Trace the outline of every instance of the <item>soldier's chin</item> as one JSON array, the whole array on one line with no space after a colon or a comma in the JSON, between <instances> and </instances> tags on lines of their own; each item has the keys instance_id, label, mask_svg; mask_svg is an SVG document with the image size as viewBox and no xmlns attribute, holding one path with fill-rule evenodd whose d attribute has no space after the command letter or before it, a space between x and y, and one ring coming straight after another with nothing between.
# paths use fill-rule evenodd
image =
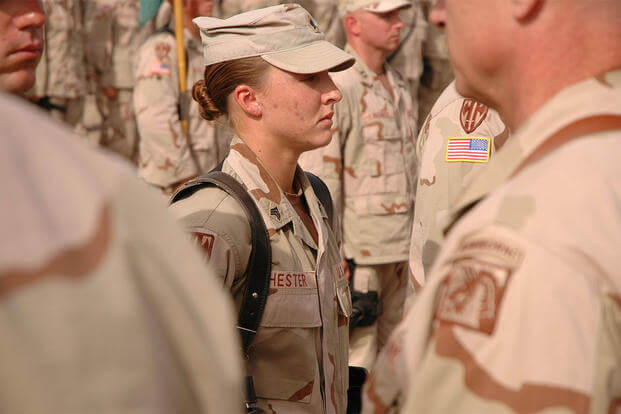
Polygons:
<instances>
[{"instance_id":1,"label":"soldier's chin","mask_svg":"<svg viewBox=\"0 0 621 414\"><path fill-rule=\"evenodd\" d=\"M24 93L31 89L36 81L34 69L23 69L13 72L0 74L0 90L2 90L11 93Z\"/></svg>"}]
</instances>

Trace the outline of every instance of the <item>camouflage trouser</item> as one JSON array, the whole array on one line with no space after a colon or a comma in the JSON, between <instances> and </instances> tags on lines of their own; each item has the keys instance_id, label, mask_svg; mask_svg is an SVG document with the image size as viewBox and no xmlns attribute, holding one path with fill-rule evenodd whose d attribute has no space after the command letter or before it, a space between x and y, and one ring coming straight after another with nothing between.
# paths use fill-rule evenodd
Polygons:
<instances>
[{"instance_id":1,"label":"camouflage trouser","mask_svg":"<svg viewBox=\"0 0 621 414\"><path fill-rule=\"evenodd\" d=\"M377 291L383 306L383 311L373 325L355 328L350 335L349 365L363 367L370 370L374 363L378 353L387 341L394 328L401 320L405 298L407 279L407 262L392 263L375 265L356 265L353 284L353 290L361 292Z\"/></svg>"}]
</instances>

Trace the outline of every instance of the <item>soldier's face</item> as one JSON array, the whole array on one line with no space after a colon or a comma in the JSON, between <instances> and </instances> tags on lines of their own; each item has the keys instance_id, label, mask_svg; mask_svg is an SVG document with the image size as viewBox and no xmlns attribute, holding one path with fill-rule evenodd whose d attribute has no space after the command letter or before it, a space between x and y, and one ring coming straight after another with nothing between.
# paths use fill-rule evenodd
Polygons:
<instances>
[{"instance_id":1,"label":"soldier's face","mask_svg":"<svg viewBox=\"0 0 621 414\"><path fill-rule=\"evenodd\" d=\"M33 86L35 79L35 69L41 57L43 48L43 26L45 22L45 15L39 0L0 0L0 90L16 93L25 92Z\"/></svg>"},{"instance_id":2,"label":"soldier's face","mask_svg":"<svg viewBox=\"0 0 621 414\"><path fill-rule=\"evenodd\" d=\"M305 75L292 73L271 67L264 90L258 96L262 111L262 120L270 135L275 138L284 150L290 150L293 154L297 154L326 145L330 142L333 122L334 104L341 100L341 94L329 75L327 71L318 73Z\"/></svg>"},{"instance_id":3,"label":"soldier's face","mask_svg":"<svg viewBox=\"0 0 621 414\"><path fill-rule=\"evenodd\" d=\"M375 13L364 10L360 10L355 13L356 18L360 23L361 33L360 31L361 38L366 44L384 52L385 55L388 55L398 48L400 39L400 32L404 25L400 17L400 10L395 10L385 13Z\"/></svg>"},{"instance_id":4,"label":"soldier's face","mask_svg":"<svg viewBox=\"0 0 621 414\"><path fill-rule=\"evenodd\" d=\"M490 98L498 89L498 82L503 72L511 61L511 46L514 41L511 35L511 21L510 0L437 0L430 14L430 20L437 25L445 27L448 46L458 91L463 95L476 98L486 103L492 103Z\"/></svg>"}]
</instances>

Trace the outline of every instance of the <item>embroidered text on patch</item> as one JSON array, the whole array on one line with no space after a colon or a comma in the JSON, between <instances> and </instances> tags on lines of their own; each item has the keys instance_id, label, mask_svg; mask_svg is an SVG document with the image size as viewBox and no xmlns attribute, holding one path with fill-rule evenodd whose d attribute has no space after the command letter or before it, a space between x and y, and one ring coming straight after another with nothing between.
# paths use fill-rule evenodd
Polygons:
<instances>
[{"instance_id":1,"label":"embroidered text on patch","mask_svg":"<svg viewBox=\"0 0 621 414\"><path fill-rule=\"evenodd\" d=\"M469 162L484 163L489 161L491 139L488 137L450 137L447 142L445 158L445 162Z\"/></svg>"},{"instance_id":2,"label":"embroidered text on patch","mask_svg":"<svg viewBox=\"0 0 621 414\"><path fill-rule=\"evenodd\" d=\"M522 261L523 253L520 249L502 240L487 236L466 238L460 244L450 263L448 271L440 289L438 306L436 312L435 319L442 322L460 326L488 334L493 334L502 301L512 274Z\"/></svg>"}]
</instances>

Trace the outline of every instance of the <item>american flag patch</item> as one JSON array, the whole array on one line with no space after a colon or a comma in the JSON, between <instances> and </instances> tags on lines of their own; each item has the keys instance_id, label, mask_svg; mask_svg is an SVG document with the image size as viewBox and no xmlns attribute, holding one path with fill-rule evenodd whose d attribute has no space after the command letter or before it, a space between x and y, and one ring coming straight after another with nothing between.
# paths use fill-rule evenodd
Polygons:
<instances>
[{"instance_id":1,"label":"american flag patch","mask_svg":"<svg viewBox=\"0 0 621 414\"><path fill-rule=\"evenodd\" d=\"M484 163L489 161L490 149L490 143L491 141L489 137L450 137L447 142L445 161L448 162L475 162Z\"/></svg>"},{"instance_id":2,"label":"american flag patch","mask_svg":"<svg viewBox=\"0 0 621 414\"><path fill-rule=\"evenodd\" d=\"M149 70L150 74L161 75L170 75L170 66L166 63L160 60L154 60L150 63Z\"/></svg>"}]
</instances>

